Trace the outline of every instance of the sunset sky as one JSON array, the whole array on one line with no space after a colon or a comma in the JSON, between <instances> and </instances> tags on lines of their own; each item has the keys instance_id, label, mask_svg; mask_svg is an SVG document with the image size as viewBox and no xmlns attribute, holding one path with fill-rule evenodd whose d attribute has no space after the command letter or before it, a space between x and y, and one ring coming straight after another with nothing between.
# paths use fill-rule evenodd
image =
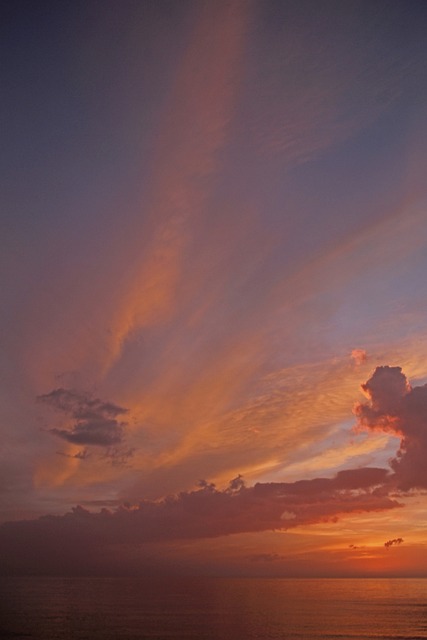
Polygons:
<instances>
[{"instance_id":1,"label":"sunset sky","mask_svg":"<svg viewBox=\"0 0 427 640\"><path fill-rule=\"evenodd\" d=\"M73 573L164 571L234 575L427 575L427 65L427 2L421 0L75 0L67 2L10 0L1 8L2 126L1 378L0 571Z\"/></svg>"}]
</instances>

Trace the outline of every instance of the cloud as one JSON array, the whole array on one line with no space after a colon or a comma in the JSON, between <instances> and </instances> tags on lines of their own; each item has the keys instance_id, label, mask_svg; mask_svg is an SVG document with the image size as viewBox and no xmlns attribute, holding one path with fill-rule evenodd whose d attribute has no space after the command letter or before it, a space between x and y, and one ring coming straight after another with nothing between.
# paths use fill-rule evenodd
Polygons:
<instances>
[{"instance_id":1,"label":"cloud","mask_svg":"<svg viewBox=\"0 0 427 640\"><path fill-rule=\"evenodd\" d=\"M398 411L402 399L410 390L407 380L400 367L381 366L377 367L372 377L361 387L370 400L370 406L362 405L360 409L360 415L367 420L367 424L371 425L379 418L387 415L392 416Z\"/></svg>"},{"instance_id":2,"label":"cloud","mask_svg":"<svg viewBox=\"0 0 427 640\"><path fill-rule=\"evenodd\" d=\"M37 396L39 401L63 413L74 421L72 427L67 429L54 427L48 431L72 444L87 446L92 445L106 447L112 447L122 444L124 440L124 430L127 423L117 420L119 416L126 414L128 410L112 403L106 402L77 391L58 388L48 394Z\"/></svg>"},{"instance_id":3,"label":"cloud","mask_svg":"<svg viewBox=\"0 0 427 640\"><path fill-rule=\"evenodd\" d=\"M144 234L149 236L149 242L142 252L139 233L135 256L135 267L122 285L119 301L111 317L111 334L110 355L105 371L109 370L122 354L128 339L138 330L144 329L174 316L180 300L179 294L186 286L185 265L191 253L192 228L195 216L201 218L212 192L212 179L219 167L218 151L226 144L228 127L234 111L240 70L247 34L250 3L238 1L223 3L200 3L197 10L195 24L184 54L177 68L169 100L165 107L153 156L149 192L147 196ZM126 244L124 261L129 261L129 246Z\"/></svg>"},{"instance_id":4,"label":"cloud","mask_svg":"<svg viewBox=\"0 0 427 640\"><path fill-rule=\"evenodd\" d=\"M356 366L360 366L362 364L367 361L368 357L366 351L362 349L356 348L351 351L351 357L353 360Z\"/></svg>"},{"instance_id":5,"label":"cloud","mask_svg":"<svg viewBox=\"0 0 427 640\"><path fill-rule=\"evenodd\" d=\"M0 556L8 559L12 568L51 571L77 571L98 558L99 562L107 561L109 549L117 549L157 542L170 542L187 539L213 538L230 534L274 530L286 530L295 526L323 521L334 521L344 514L387 510L399 507L399 503L385 495L378 487L387 474L387 470L366 468L339 472L334 478L320 478L292 483L259 483L247 488L240 477L231 481L225 490L217 490L212 484L204 483L196 490L167 497L160 501L143 501L137 506L121 506L114 511L103 509L95 514L79 506L63 516L45 516L37 520L4 523L0 529ZM285 512L296 514L293 519L282 519Z\"/></svg>"},{"instance_id":6,"label":"cloud","mask_svg":"<svg viewBox=\"0 0 427 640\"><path fill-rule=\"evenodd\" d=\"M404 541L403 539L399 537L400 538L391 539L387 541L384 543L384 547L389 548L389 547L402 544Z\"/></svg>"},{"instance_id":7,"label":"cloud","mask_svg":"<svg viewBox=\"0 0 427 640\"><path fill-rule=\"evenodd\" d=\"M285 521L289 521L294 519L296 518L296 514L290 511L284 511L281 516L281 520Z\"/></svg>"},{"instance_id":8,"label":"cloud","mask_svg":"<svg viewBox=\"0 0 427 640\"><path fill-rule=\"evenodd\" d=\"M400 367L381 366L376 368L375 372L362 388L368 397L368 402L358 404L355 409L359 427L366 429L386 432L400 438L400 446L395 457L390 463L394 473L394 478L399 489L404 490L427 488L427 468L425 464L427 453L427 385L412 388Z\"/></svg>"}]
</instances>

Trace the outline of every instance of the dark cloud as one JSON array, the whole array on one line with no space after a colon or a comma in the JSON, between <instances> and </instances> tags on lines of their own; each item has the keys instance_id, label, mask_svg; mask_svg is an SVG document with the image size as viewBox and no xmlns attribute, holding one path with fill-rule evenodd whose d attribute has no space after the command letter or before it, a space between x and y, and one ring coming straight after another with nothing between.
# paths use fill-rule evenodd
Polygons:
<instances>
[{"instance_id":1,"label":"dark cloud","mask_svg":"<svg viewBox=\"0 0 427 640\"><path fill-rule=\"evenodd\" d=\"M84 446L92 445L106 447L112 447L122 444L124 440L124 431L127 423L119 420L119 416L125 415L128 410L112 403L102 401L89 395L73 390L58 388L47 394L38 396L38 400L63 413L74 421L72 428L51 428L49 432L71 443Z\"/></svg>"},{"instance_id":2,"label":"dark cloud","mask_svg":"<svg viewBox=\"0 0 427 640\"><path fill-rule=\"evenodd\" d=\"M386 548L390 548L389 547L402 544L404 541L403 539L399 537L399 538L392 539L385 542L384 545Z\"/></svg>"},{"instance_id":3,"label":"dark cloud","mask_svg":"<svg viewBox=\"0 0 427 640\"><path fill-rule=\"evenodd\" d=\"M110 421L101 420L94 421L86 421L82 423L76 423L71 430L54 428L50 430L51 433L71 443L79 445L85 445L108 446L121 443L123 440L123 425L118 423L114 420Z\"/></svg>"},{"instance_id":4,"label":"dark cloud","mask_svg":"<svg viewBox=\"0 0 427 640\"><path fill-rule=\"evenodd\" d=\"M371 430L380 430L400 438L400 446L395 457L390 463L394 473L394 480L398 489L405 490L427 488L427 385L412 388L408 382L400 367L378 366L371 378L362 387L370 400L366 403L358 404L354 410L358 418L359 426Z\"/></svg>"},{"instance_id":5,"label":"dark cloud","mask_svg":"<svg viewBox=\"0 0 427 640\"><path fill-rule=\"evenodd\" d=\"M238 476L232 479L229 484L228 491L232 492L234 491L238 491L246 486L245 485L242 474L238 474Z\"/></svg>"},{"instance_id":6,"label":"dark cloud","mask_svg":"<svg viewBox=\"0 0 427 640\"><path fill-rule=\"evenodd\" d=\"M63 516L46 516L37 520L5 523L0 529L0 557L8 558L12 567L29 567L33 570L72 571L88 562L105 561L109 549L115 549L155 542L171 542L184 539L211 538L230 534L271 530L284 530L303 524L337 520L342 515L350 513L389 510L400 506L398 502L383 494L377 485L384 477L384 470L367 468L341 472L331 479L322 478L292 483L259 483L251 487L244 486L241 476L233 480L225 490L217 490L212 484L204 483L196 490L167 497L160 501L144 501L135 507L123 505L114 510L103 509L97 513L90 512L80 506Z\"/></svg>"},{"instance_id":7,"label":"dark cloud","mask_svg":"<svg viewBox=\"0 0 427 640\"><path fill-rule=\"evenodd\" d=\"M405 376L402 372L401 367L380 366L376 368L374 373L366 383L361 385L363 390L369 398L369 403L359 405L357 413L359 417L363 420L365 424L371 427L378 426L387 426L386 420L397 414L401 408L402 400L410 391L410 387ZM390 431L396 431L395 427L390 424Z\"/></svg>"}]
</instances>

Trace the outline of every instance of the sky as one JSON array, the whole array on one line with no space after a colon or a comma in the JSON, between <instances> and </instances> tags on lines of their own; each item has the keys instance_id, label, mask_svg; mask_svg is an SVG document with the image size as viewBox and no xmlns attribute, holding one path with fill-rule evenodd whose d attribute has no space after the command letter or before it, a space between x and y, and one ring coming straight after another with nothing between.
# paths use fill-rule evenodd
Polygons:
<instances>
[{"instance_id":1,"label":"sky","mask_svg":"<svg viewBox=\"0 0 427 640\"><path fill-rule=\"evenodd\" d=\"M63 2L14 0L1 4L2 135L1 370L0 434L0 571L4 573L90 574L169 573L256 576L427 576L427 385L427 185L424 177L427 157L427 4L422 0L79 0Z\"/></svg>"}]
</instances>

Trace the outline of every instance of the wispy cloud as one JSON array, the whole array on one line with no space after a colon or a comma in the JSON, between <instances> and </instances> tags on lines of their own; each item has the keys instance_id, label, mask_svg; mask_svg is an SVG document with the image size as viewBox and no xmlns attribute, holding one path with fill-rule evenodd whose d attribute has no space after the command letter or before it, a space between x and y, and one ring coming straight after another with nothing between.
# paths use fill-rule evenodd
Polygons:
<instances>
[{"instance_id":1,"label":"wispy cloud","mask_svg":"<svg viewBox=\"0 0 427 640\"><path fill-rule=\"evenodd\" d=\"M147 200L142 233L149 234L142 259L138 254L120 293L120 299L111 321L111 351L107 369L117 360L128 336L137 329L150 326L174 314L177 293L183 276L185 257L189 249L191 236L190 222L200 218L211 192L211 176L215 173L218 163L217 155L226 138L226 130L232 115L236 89L237 74L245 40L250 3L236 0L230 3L204 4L198 7L195 28L178 70L169 102L164 111L163 124L154 153L150 181L151 187Z\"/></svg>"}]
</instances>

